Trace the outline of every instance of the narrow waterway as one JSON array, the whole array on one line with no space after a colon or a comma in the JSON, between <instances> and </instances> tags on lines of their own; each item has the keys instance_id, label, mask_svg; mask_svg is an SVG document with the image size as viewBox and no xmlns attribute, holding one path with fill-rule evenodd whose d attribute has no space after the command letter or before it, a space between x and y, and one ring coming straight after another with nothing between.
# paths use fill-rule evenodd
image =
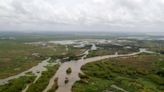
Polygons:
<instances>
[{"instance_id":1,"label":"narrow waterway","mask_svg":"<svg viewBox=\"0 0 164 92\"><path fill-rule=\"evenodd\" d=\"M25 76L27 74L25 73L31 72L36 76L37 76L35 80L36 82L37 80L41 75L42 72L48 70L44 67L46 66L49 64L48 60L49 62L50 58L47 59L42 61L42 62L35 66L19 74L15 75L9 77L4 79L0 79L0 85L3 85L8 83L8 81L13 79L18 78L21 76Z\"/></svg>"},{"instance_id":2,"label":"narrow waterway","mask_svg":"<svg viewBox=\"0 0 164 92\"><path fill-rule=\"evenodd\" d=\"M84 65L90 62L93 62L98 61L104 59L117 57L130 56L136 55L142 53L142 52L149 53L154 53L149 51L148 51L144 49L140 49L140 51L139 52L135 52L130 54L117 55L119 54L111 55L99 56L85 59L89 52L89 50L86 51L82 54L84 55L80 60L74 61L65 62L61 64L61 65L54 76L50 79L49 83L45 90L42 92L47 92L48 90L52 88L55 79L58 78L57 85L58 83L58 88L56 92L71 92L72 87L75 82L79 80L80 80L79 75L79 73L82 73L81 68ZM44 67L46 66L50 63L48 62L50 59L51 58L48 58L37 65L17 75L11 76L7 78L3 79L0 79L0 85L4 85L4 84L8 83L8 81L13 79L18 78L21 76L25 76L27 74L25 73L31 72L36 76L37 76L33 83L35 83L39 77L40 77L42 72L48 70ZM66 73L66 70L69 68L71 68L72 72L69 74ZM30 84L29 85L21 92L26 92L26 91L28 88ZM68 83L65 83L66 78L68 81Z\"/></svg>"},{"instance_id":3,"label":"narrow waterway","mask_svg":"<svg viewBox=\"0 0 164 92\"><path fill-rule=\"evenodd\" d=\"M79 80L80 80L79 75L79 73L82 73L81 68L84 65L90 62L93 62L98 61L104 59L117 57L130 56L136 55L141 53L144 52L149 53L145 50L140 50L139 52L135 52L130 54L117 55L119 54L111 55L99 56L85 59L83 58L79 60L75 61L73 61L62 63L60 67L54 76L50 79L49 84L45 90L42 92L46 92L50 89L51 89L54 83L54 81L57 77L58 78L57 85L58 83L58 88L56 92L71 92L72 87L75 82ZM71 74L67 74L66 71L69 68L73 69L72 70ZM68 79L68 83L65 83L65 80Z\"/></svg>"}]
</instances>

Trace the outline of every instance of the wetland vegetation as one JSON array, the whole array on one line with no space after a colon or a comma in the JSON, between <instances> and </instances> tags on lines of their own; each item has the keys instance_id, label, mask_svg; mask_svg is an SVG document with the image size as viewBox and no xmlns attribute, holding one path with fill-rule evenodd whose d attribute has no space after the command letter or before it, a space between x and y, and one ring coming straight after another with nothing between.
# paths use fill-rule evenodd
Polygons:
<instances>
[{"instance_id":1,"label":"wetland vegetation","mask_svg":"<svg viewBox=\"0 0 164 92\"><path fill-rule=\"evenodd\" d=\"M88 63L88 64L83 66L82 69L85 75L80 75L81 80L75 83L75 84L73 87L73 92L106 92L110 91L117 92L122 92L118 89L123 89L129 92L162 92L163 89L164 91L164 79L163 81L164 73L164 69L163 71L164 64L163 59L164 61L164 56L162 55L145 54L141 54L131 57L124 57L107 59L100 61L92 63ZM114 84L114 88L113 86Z\"/></svg>"},{"instance_id":2,"label":"wetland vegetation","mask_svg":"<svg viewBox=\"0 0 164 92\"><path fill-rule=\"evenodd\" d=\"M36 76L30 75L32 76L27 75L26 76L22 76L19 78L11 80L8 84L4 85L1 85L0 88L0 92L21 92L27 85L32 83L34 81L35 77Z\"/></svg>"},{"instance_id":3,"label":"wetland vegetation","mask_svg":"<svg viewBox=\"0 0 164 92\"><path fill-rule=\"evenodd\" d=\"M81 69L83 73L79 73L80 80L75 83L70 91L77 92L106 92L110 91L115 92L120 92L124 91L133 92L162 92L164 89L164 83L163 79L164 75L164 54L164 40L158 40L157 38L149 37L153 39L131 39L124 37L120 37L120 35L110 36L88 36L84 35L76 36L71 34L67 35L61 34L56 35L44 34L34 34L32 35L30 34L22 36L18 35L9 35L5 36L0 33L0 79L2 80L11 76L19 74L37 65L44 60L48 58L52 58L48 62L48 66L44 67L48 70L41 72L41 76L35 81L37 77L31 72L27 73L21 77L10 80L6 85L0 85L0 92L21 92L28 86L27 92L42 92L48 87L49 90L47 92L63 92L57 89L64 87L60 83L60 81L64 82L63 84L66 88L73 80L69 77L71 76L74 78L73 74L80 70L76 70L82 63L77 63L90 58L97 57L107 55L120 55L130 54L135 52L139 52L141 48L151 51L156 52L151 54L145 53L139 54L134 56L120 57L107 59L98 61L84 65ZM59 74L61 65L67 65L67 70L63 67L65 75L58 75L63 77L63 81L59 78L54 76ZM50 79L54 79L52 83L49 87ZM98 49L91 49L92 45L96 45L94 46ZM62 44L56 43L51 43L56 41ZM70 89L64 88L63 89L68 91Z\"/></svg>"},{"instance_id":4,"label":"wetland vegetation","mask_svg":"<svg viewBox=\"0 0 164 92\"><path fill-rule=\"evenodd\" d=\"M42 72L42 74L40 78L34 83L31 84L28 89L27 92L42 92L47 86L51 77L54 75L59 67L59 65L56 65L52 66L47 66L47 71Z\"/></svg>"}]
</instances>

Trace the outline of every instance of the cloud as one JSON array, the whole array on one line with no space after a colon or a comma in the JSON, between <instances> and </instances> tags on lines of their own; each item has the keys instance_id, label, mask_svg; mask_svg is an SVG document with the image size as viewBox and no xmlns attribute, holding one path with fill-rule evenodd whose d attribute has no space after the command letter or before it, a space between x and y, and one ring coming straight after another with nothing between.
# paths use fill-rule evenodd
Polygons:
<instances>
[{"instance_id":1,"label":"cloud","mask_svg":"<svg viewBox=\"0 0 164 92\"><path fill-rule=\"evenodd\" d=\"M46 24L51 24L76 25L100 25L121 26L130 26L150 24L164 24L164 0L0 0L0 25L6 25L4 24L15 25L30 25L37 24L35 25Z\"/></svg>"}]
</instances>

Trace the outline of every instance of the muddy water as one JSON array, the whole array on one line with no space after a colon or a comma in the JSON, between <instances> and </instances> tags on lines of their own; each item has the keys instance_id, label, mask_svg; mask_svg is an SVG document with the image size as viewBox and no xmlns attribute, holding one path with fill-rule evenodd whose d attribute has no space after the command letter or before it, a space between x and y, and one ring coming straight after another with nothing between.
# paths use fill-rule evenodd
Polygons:
<instances>
[{"instance_id":1,"label":"muddy water","mask_svg":"<svg viewBox=\"0 0 164 92\"><path fill-rule=\"evenodd\" d=\"M99 56L86 59L84 59L88 53L88 51L85 52L84 54L85 54L80 60L67 62L61 64L60 68L57 71L55 75L51 78L49 83L47 87L43 92L47 92L48 90L52 88L55 79L58 78L58 81L57 82L59 87L58 88L56 92L71 92L71 89L73 85L76 81L80 80L79 75L78 77L79 73L83 73L81 71L81 67L87 63L92 62L98 61L103 59L117 57L126 56L130 56L139 54L143 52L149 53L148 52L148 51L142 49L142 50L139 51L141 52L138 52L130 54L119 55L117 54L113 55ZM44 67L46 66L50 63L47 62L51 59L49 58L45 60L40 63L36 66L32 67L32 68L17 75L12 76L4 79L0 79L0 85L4 85L4 84L8 83L8 81L13 79L18 78L21 76L24 76L27 72L31 72L35 74L37 77L34 82L36 82L39 77L40 77L42 72L48 70ZM70 67L72 70L71 74L68 75L66 72L66 70ZM65 79L67 78L69 80L67 84L65 84ZM23 91L24 92L28 89L28 85Z\"/></svg>"},{"instance_id":2,"label":"muddy water","mask_svg":"<svg viewBox=\"0 0 164 92\"><path fill-rule=\"evenodd\" d=\"M54 81L57 77L58 79L58 88L56 92L71 92L72 87L75 82L79 80L80 80L79 75L78 77L79 73L83 73L81 71L81 67L87 63L92 62L98 61L104 59L116 57L129 56L131 56L139 54L143 52L146 52L144 51L139 51L141 52L137 52L130 54L119 55L117 54L113 55L99 56L91 58L85 59L82 58L82 59L75 61L66 62L62 64L61 65L57 72L56 73L50 81L48 86L47 87L43 92L47 92L50 88L51 89L54 83ZM72 70L71 74L68 75L66 72L66 70L70 67ZM65 79L67 78L69 80L68 83L65 83Z\"/></svg>"},{"instance_id":3,"label":"muddy water","mask_svg":"<svg viewBox=\"0 0 164 92\"><path fill-rule=\"evenodd\" d=\"M7 78L3 79L0 79L0 85L4 85L4 84L8 83L8 81L13 79L18 78L21 76L25 76L26 73L31 72L36 76L38 77L35 79L35 81L40 77L42 72L48 70L44 67L46 66L50 63L47 62L51 59L49 58L43 61L37 65L31 68L30 69L23 72L17 75L11 76Z\"/></svg>"}]
</instances>

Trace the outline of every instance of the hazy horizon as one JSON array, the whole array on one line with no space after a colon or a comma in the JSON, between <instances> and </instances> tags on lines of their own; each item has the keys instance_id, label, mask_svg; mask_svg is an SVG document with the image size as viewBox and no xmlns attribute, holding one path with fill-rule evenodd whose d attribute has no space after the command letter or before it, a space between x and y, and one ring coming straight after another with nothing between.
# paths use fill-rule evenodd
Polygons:
<instances>
[{"instance_id":1,"label":"hazy horizon","mask_svg":"<svg viewBox=\"0 0 164 92\"><path fill-rule=\"evenodd\" d=\"M64 0L11 0L1 0L0 3L0 31L30 31L28 32L37 31L48 31L46 30L55 31L65 31L67 30L68 32L73 30L76 31L93 31L91 32L98 31L121 32L163 32L164 28L164 1L162 0L123 0L125 1L119 0Z\"/></svg>"}]
</instances>

